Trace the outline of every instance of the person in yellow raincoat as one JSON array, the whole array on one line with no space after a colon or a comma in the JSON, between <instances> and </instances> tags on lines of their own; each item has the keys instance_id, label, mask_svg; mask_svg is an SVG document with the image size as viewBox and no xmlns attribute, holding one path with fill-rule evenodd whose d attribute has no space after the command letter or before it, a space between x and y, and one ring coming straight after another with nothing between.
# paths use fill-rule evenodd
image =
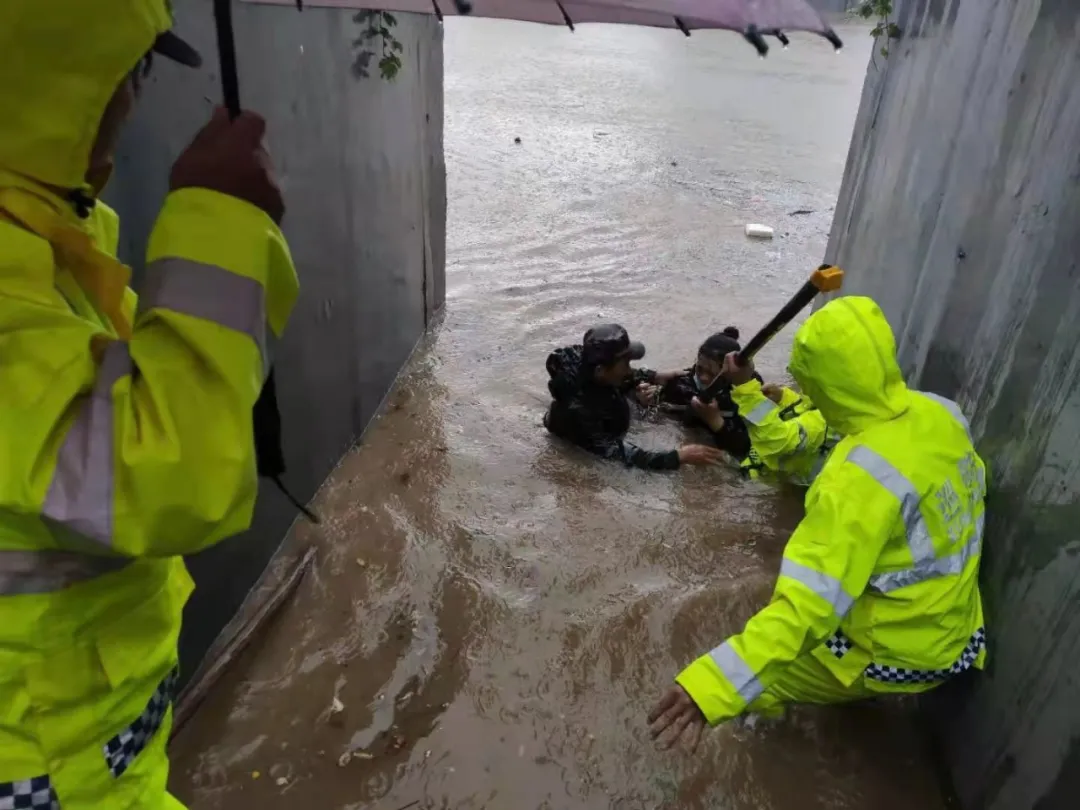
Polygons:
<instances>
[{"instance_id":1,"label":"person in yellow raincoat","mask_svg":"<svg viewBox=\"0 0 1080 810\"><path fill-rule=\"evenodd\" d=\"M170 176L170 191L150 238L141 300L127 286L130 271L114 258L120 223L97 197L110 172L116 139L153 52L194 65L199 56L173 34L165 0L5 0L0 5L0 427L0 807L74 810L181 807L166 791L168 740L182 609L193 587L180 555L198 551L249 526L257 487L252 412L266 373L266 330L281 333L298 291L296 273L279 227L283 206L261 143L264 124L250 113L232 122L219 112L176 162Z\"/></svg>"},{"instance_id":2,"label":"person in yellow raincoat","mask_svg":"<svg viewBox=\"0 0 1080 810\"><path fill-rule=\"evenodd\" d=\"M896 361L894 336L879 307L869 298L849 297L832 301L810 317L796 334L789 371L842 436L806 495L806 515L787 542L772 600L738 632L689 665L650 714L653 735L665 746L685 737L695 747L705 724L715 725L749 711L772 715L786 703L834 703L887 694L921 692L971 668L983 668L987 654L978 576L984 526L985 468L973 446L969 423L955 403L935 395L907 389Z\"/></svg>"}]
</instances>

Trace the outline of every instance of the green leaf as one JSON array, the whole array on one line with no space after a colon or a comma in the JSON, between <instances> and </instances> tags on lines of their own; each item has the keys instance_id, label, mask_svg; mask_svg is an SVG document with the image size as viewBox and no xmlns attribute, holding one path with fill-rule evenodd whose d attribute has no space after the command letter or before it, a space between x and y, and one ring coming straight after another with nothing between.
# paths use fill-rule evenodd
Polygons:
<instances>
[{"instance_id":1,"label":"green leaf","mask_svg":"<svg viewBox=\"0 0 1080 810\"><path fill-rule=\"evenodd\" d=\"M399 53L403 51L403 44L395 39L392 41L391 45L394 50Z\"/></svg>"},{"instance_id":2,"label":"green leaf","mask_svg":"<svg viewBox=\"0 0 1080 810\"><path fill-rule=\"evenodd\" d=\"M389 12L383 12L383 18L385 23L390 26L396 26L397 22L396 18Z\"/></svg>"},{"instance_id":3,"label":"green leaf","mask_svg":"<svg viewBox=\"0 0 1080 810\"><path fill-rule=\"evenodd\" d=\"M394 55L389 55L382 58L378 64L382 78L389 81L395 78L400 68L401 64L400 59Z\"/></svg>"}]
</instances>

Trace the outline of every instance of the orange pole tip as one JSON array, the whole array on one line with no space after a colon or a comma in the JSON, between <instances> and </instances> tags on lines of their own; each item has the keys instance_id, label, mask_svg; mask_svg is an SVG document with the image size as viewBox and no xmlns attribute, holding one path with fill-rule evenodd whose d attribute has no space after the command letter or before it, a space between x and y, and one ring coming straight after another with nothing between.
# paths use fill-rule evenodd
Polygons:
<instances>
[{"instance_id":1,"label":"orange pole tip","mask_svg":"<svg viewBox=\"0 0 1080 810\"><path fill-rule=\"evenodd\" d=\"M810 282L819 292L823 293L832 292L840 289L843 281L844 271L838 267L830 265L821 265L811 276Z\"/></svg>"}]
</instances>

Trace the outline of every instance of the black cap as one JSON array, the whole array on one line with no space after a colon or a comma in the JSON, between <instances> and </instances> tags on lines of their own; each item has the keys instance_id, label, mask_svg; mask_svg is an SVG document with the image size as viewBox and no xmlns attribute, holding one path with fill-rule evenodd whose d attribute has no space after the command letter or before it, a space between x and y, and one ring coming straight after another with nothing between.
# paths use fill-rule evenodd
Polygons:
<instances>
[{"instance_id":1,"label":"black cap","mask_svg":"<svg viewBox=\"0 0 1080 810\"><path fill-rule=\"evenodd\" d=\"M155 53L186 66L196 68L201 66L202 62L201 55L187 42L171 31L166 31L157 37L151 49Z\"/></svg>"},{"instance_id":2,"label":"black cap","mask_svg":"<svg viewBox=\"0 0 1080 810\"><path fill-rule=\"evenodd\" d=\"M585 335L583 341L583 362L588 365L606 366L623 359L640 360L645 356L646 351L643 344L631 341L626 330L619 324L605 324L590 329Z\"/></svg>"}]
</instances>

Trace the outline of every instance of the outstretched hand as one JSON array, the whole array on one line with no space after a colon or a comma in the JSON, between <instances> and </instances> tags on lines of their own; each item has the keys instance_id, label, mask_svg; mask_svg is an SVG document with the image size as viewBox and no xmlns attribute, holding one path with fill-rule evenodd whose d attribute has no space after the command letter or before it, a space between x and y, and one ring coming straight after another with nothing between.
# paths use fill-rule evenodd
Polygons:
<instances>
[{"instance_id":1,"label":"outstretched hand","mask_svg":"<svg viewBox=\"0 0 1080 810\"><path fill-rule=\"evenodd\" d=\"M781 403L783 395L783 388L779 384L773 383L767 383L761 386L762 393L773 402L777 404Z\"/></svg>"},{"instance_id":2,"label":"outstretched hand","mask_svg":"<svg viewBox=\"0 0 1080 810\"><path fill-rule=\"evenodd\" d=\"M689 694L680 685L674 685L656 705L648 715L651 736L661 750L668 750L682 739L690 754L697 750L706 724L706 718Z\"/></svg>"},{"instance_id":3,"label":"outstretched hand","mask_svg":"<svg viewBox=\"0 0 1080 810\"><path fill-rule=\"evenodd\" d=\"M714 447L697 444L689 444L678 448L678 457L682 465L703 466L714 466L722 463L724 456L723 452Z\"/></svg>"}]
</instances>

